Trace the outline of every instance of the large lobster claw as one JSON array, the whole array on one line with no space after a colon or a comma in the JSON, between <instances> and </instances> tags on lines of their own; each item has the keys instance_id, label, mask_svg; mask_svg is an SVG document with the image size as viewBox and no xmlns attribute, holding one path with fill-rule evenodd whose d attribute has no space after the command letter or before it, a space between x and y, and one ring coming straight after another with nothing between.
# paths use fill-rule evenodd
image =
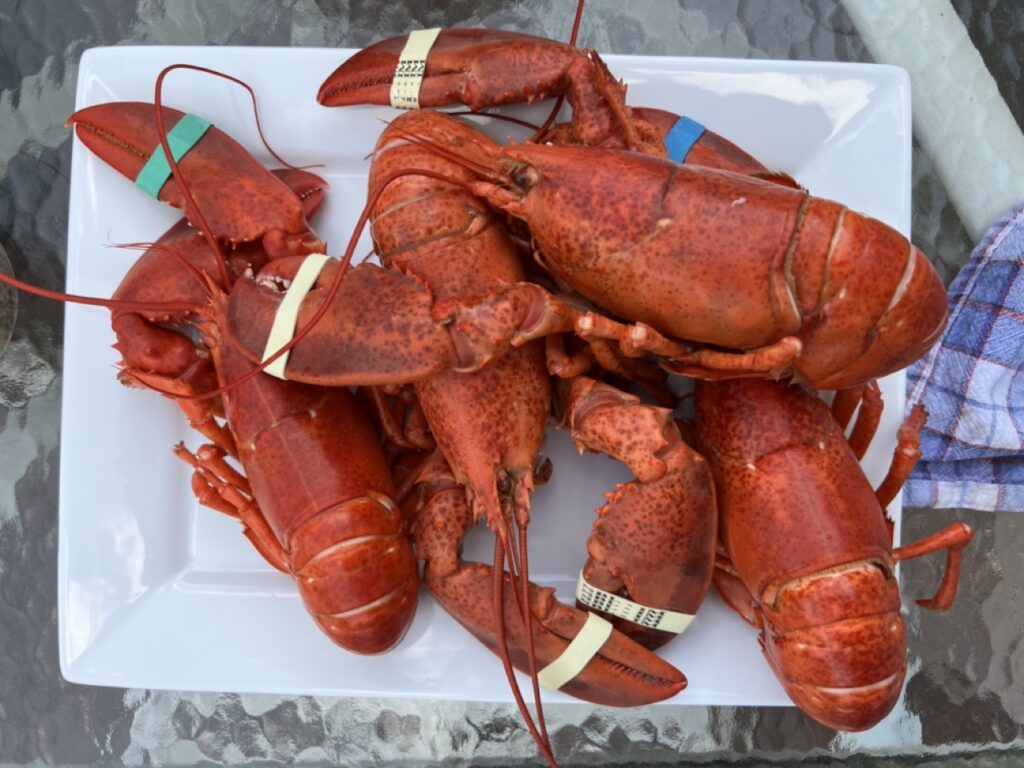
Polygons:
<instances>
[{"instance_id":1,"label":"large lobster claw","mask_svg":"<svg viewBox=\"0 0 1024 768\"><path fill-rule=\"evenodd\" d=\"M181 171L187 179L191 194L216 238L231 245L261 240L271 258L291 254L300 255L323 250L323 246L306 221L301 202L287 184L275 177L253 158L245 148L213 125L179 161ZM74 125L78 138L95 154L131 180L135 180L161 142L153 104L137 102L114 102L80 109L69 118L68 125ZM196 216L175 179L170 177L159 190L158 199L184 211L190 222L198 227ZM183 112L163 106L163 119L168 132L183 116Z\"/></svg>"},{"instance_id":2,"label":"large lobster claw","mask_svg":"<svg viewBox=\"0 0 1024 768\"><path fill-rule=\"evenodd\" d=\"M499 627L493 604L494 573L493 566L466 562L459 558L462 539L473 520L463 487L437 477L423 487L424 496L415 526L417 556L426 562L423 581L447 612L494 653L500 653L502 644L507 646L512 665L526 674L530 670L526 626L515 594L518 588L506 572L503 576L503 632ZM560 690L574 697L597 704L612 706L639 706L667 699L685 688L686 680L681 672L618 630L614 630L574 678L560 686ZM543 669L560 657L585 625L587 612L558 602L552 589L529 584L529 605L531 633L538 669Z\"/></svg>"},{"instance_id":3,"label":"large lobster claw","mask_svg":"<svg viewBox=\"0 0 1024 768\"><path fill-rule=\"evenodd\" d=\"M571 46L551 40L519 33L485 29L446 29L440 33L427 58L425 75L419 95L420 106L433 107L461 103L475 110L507 103L515 103L560 95L568 85L567 70L572 61L584 54ZM346 106L360 104L389 104L391 85L399 57L409 35L403 35L381 41L357 53L335 70L322 85L316 98L324 106Z\"/></svg>"},{"instance_id":4,"label":"large lobster claw","mask_svg":"<svg viewBox=\"0 0 1024 768\"><path fill-rule=\"evenodd\" d=\"M438 107L461 103L476 111L492 107L565 95L572 107L572 123L554 127L543 139L547 141L613 148L632 148L663 155L663 141L680 119L679 115L657 109L625 107L625 88L615 80L597 53L552 40L514 32L484 29L449 29L441 31L429 53L419 95L420 107ZM325 106L347 106L361 104L390 105L390 92L398 60L409 35L404 35L377 42L344 61L322 84L316 99ZM758 174L789 185L796 183L768 172L757 160L721 136L709 130L702 131L687 154L676 160L747 174Z\"/></svg>"}]
</instances>

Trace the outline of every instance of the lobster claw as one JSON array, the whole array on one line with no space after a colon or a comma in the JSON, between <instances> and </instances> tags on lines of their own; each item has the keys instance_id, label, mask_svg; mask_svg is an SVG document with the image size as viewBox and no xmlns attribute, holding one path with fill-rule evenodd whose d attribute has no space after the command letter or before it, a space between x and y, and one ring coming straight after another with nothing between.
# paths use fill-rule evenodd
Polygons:
<instances>
[{"instance_id":1,"label":"lobster claw","mask_svg":"<svg viewBox=\"0 0 1024 768\"><path fill-rule=\"evenodd\" d=\"M523 673L530 673L530 637L539 671L561 658L570 644L579 635L588 619L587 612L558 602L552 589L529 583L528 612L520 612L520 583L504 573L498 583L494 566L463 561L459 556L464 535L474 521L464 489L443 472L421 486L421 505L414 528L417 556L425 562L424 583L447 612L495 654L501 655L504 646L512 665ZM669 698L686 687L686 679L681 672L620 631L614 628L575 677L558 683L559 690L574 697L597 704L611 706L640 706ZM502 621L497 620L495 588L501 583Z\"/></svg>"},{"instance_id":2,"label":"lobster claw","mask_svg":"<svg viewBox=\"0 0 1024 768\"><path fill-rule=\"evenodd\" d=\"M612 630L608 638L579 674L559 689L566 694L595 704L609 706L642 706L669 698L685 688L687 679L680 671L617 630ZM491 619L492 571L490 565L466 564L448 578L429 582L430 590L449 614L493 652L498 653L498 639ZM540 670L558 659L581 630L587 619L587 612L559 603L551 589L530 583L530 609L533 615L532 632L537 665ZM529 669L526 632L514 595L515 588L509 576L504 574L504 606L506 638L513 666L526 673Z\"/></svg>"},{"instance_id":3,"label":"lobster claw","mask_svg":"<svg viewBox=\"0 0 1024 768\"><path fill-rule=\"evenodd\" d=\"M419 96L420 106L433 107L461 103L475 110L510 103L516 103L560 95L568 86L568 67L584 53L564 43L519 33L485 29L447 29L440 32L427 57L426 69ZM409 35L403 35L381 41L360 51L337 68L321 85L316 99L324 106L346 106L360 104L390 104L390 90L398 60Z\"/></svg>"},{"instance_id":4,"label":"lobster claw","mask_svg":"<svg viewBox=\"0 0 1024 768\"><path fill-rule=\"evenodd\" d=\"M303 212L302 202L286 183L272 175L240 144L213 125L179 161L181 171L187 179L192 196L216 239L233 245L261 240L271 258L290 254L301 255L324 250L324 246L310 229ZM140 102L113 102L88 107L73 114L67 122L75 127L78 138L94 153L126 177L134 181L161 142L154 105ZM176 180L169 177L159 190L158 199L184 211L191 224L197 226L196 216ZM184 115L178 110L162 107L165 129L170 131Z\"/></svg>"}]
</instances>

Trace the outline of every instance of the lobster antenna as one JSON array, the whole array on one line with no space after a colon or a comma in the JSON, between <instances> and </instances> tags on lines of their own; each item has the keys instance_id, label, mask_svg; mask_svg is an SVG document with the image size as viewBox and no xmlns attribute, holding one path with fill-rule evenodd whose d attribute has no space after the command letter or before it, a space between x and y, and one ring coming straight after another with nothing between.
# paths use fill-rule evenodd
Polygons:
<instances>
[{"instance_id":1,"label":"lobster antenna","mask_svg":"<svg viewBox=\"0 0 1024 768\"><path fill-rule=\"evenodd\" d=\"M521 554L520 587L523 597L524 623L526 627L528 662L538 724L545 743L550 751L551 745L543 710L539 682L534 640L532 628L533 616L530 607L530 600L528 568L528 552L527 529L526 523L518 520L519 546Z\"/></svg>"},{"instance_id":2,"label":"lobster antenna","mask_svg":"<svg viewBox=\"0 0 1024 768\"><path fill-rule=\"evenodd\" d=\"M560 110L564 102L564 95L560 95L556 100L554 105L546 120L529 140L534 143L539 142L548 131ZM570 47L575 48L577 41L585 0L579 0L569 42Z\"/></svg>"},{"instance_id":3,"label":"lobster antenna","mask_svg":"<svg viewBox=\"0 0 1024 768\"><path fill-rule=\"evenodd\" d=\"M248 91L252 103L253 113L258 134L261 142L274 159L286 167L295 170L302 170L314 167L322 167L322 163L308 166L296 166L285 161L273 148L266 139L263 131L254 90L248 83L227 73L198 65L188 64L174 64L166 68L165 72L175 69L186 69L200 72L224 79L236 84Z\"/></svg>"},{"instance_id":4,"label":"lobster antenna","mask_svg":"<svg viewBox=\"0 0 1024 768\"><path fill-rule=\"evenodd\" d=\"M129 250L142 250L147 252L151 250L156 250L173 255L185 269L203 285L206 286L206 278L205 273L187 259L184 254L177 250L163 245L159 242L154 243L136 242L119 244L115 243L110 243L110 247Z\"/></svg>"},{"instance_id":5,"label":"lobster antenna","mask_svg":"<svg viewBox=\"0 0 1024 768\"><path fill-rule=\"evenodd\" d=\"M265 137L260 120L254 89L242 80L226 73L202 66L189 64L173 64L163 69L158 75L155 86L155 103L156 119L161 146L173 176L181 189L201 231L218 260L218 269L225 289L229 290L234 281L228 269L225 254L214 236L210 227L194 198L169 147L162 109L162 88L165 77L171 72L177 69L186 69L211 75L239 85L249 93L258 134L263 145L276 160L285 166L294 170L299 168L284 160L270 145Z\"/></svg>"},{"instance_id":6,"label":"lobster antenna","mask_svg":"<svg viewBox=\"0 0 1024 768\"><path fill-rule=\"evenodd\" d=\"M410 143L424 148L448 160L461 167L466 168L495 183L502 181L500 175L482 163L459 155L449 149L426 138L412 134L399 127L393 127L394 132ZM450 179L443 179L452 183L457 183ZM462 184L465 188L469 189L469 184Z\"/></svg>"},{"instance_id":7,"label":"lobster antenna","mask_svg":"<svg viewBox=\"0 0 1024 768\"><path fill-rule=\"evenodd\" d=\"M518 125L536 131L540 130L539 126L522 119L507 115L485 111L459 110L448 113L453 116L485 117L497 119Z\"/></svg>"},{"instance_id":8,"label":"lobster antenna","mask_svg":"<svg viewBox=\"0 0 1024 768\"><path fill-rule=\"evenodd\" d=\"M181 302L137 302L124 300L108 299L48 290L25 282L4 273L0 272L0 281L18 290L47 299L90 306L97 306L112 310L155 312L186 312L198 314L202 309L198 305Z\"/></svg>"},{"instance_id":9,"label":"lobster antenna","mask_svg":"<svg viewBox=\"0 0 1024 768\"><path fill-rule=\"evenodd\" d=\"M521 715L542 754L549 764L557 768L557 762L547 741L541 737L521 693L510 658L505 627L503 598L505 547L501 536L496 533L492 573L493 604L495 612L497 643L500 657L512 692Z\"/></svg>"},{"instance_id":10,"label":"lobster antenna","mask_svg":"<svg viewBox=\"0 0 1024 768\"><path fill-rule=\"evenodd\" d=\"M186 201L186 216L190 209L204 237L207 241L218 262L218 270L226 290L230 290L233 283L227 266L226 257L206 219L196 202L175 158L169 146L168 135L164 120L162 104L162 89L164 78L173 70L179 68L187 68L192 65L169 65L159 73L155 85L154 107L159 138L161 147L172 174L184 194Z\"/></svg>"}]
</instances>

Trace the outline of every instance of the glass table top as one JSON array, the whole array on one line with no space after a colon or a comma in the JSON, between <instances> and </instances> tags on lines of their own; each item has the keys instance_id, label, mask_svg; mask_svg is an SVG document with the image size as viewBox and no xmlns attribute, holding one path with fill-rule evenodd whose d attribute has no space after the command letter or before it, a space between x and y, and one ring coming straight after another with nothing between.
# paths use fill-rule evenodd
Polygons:
<instances>
[{"instance_id":1,"label":"glass table top","mask_svg":"<svg viewBox=\"0 0 1024 768\"><path fill-rule=\"evenodd\" d=\"M78 686L62 680L57 657L57 532L63 309L48 300L19 295L16 314L0 288L0 763L187 765L203 763L387 764L534 764L538 753L514 706L466 702L182 692ZM903 538L910 541L960 519L974 527L977 536L965 555L959 598L949 614L931 615L905 600L909 647L909 678L896 710L877 727L860 734L838 734L790 708L669 706L620 711L577 703L544 708L557 755L564 764L694 763L795 764L810 756L823 765L847 756L854 765L1017 765L1024 757L1024 616L1020 587L1024 573L1024 517L962 510L904 509ZM72 109L81 52L98 45L220 45L360 47L416 27L494 27L565 39L572 24L573 3L553 0L451 2L307 0L139 3L127 0L0 2L0 267L51 290L64 287L71 135L63 124ZM993 80L997 99L1019 131L1024 115L1024 83L1018 66L1024 49L1024 7L1016 0L913 0L899 6L917 25L911 35L899 26L891 4L866 0L702 0L622 2L595 0L587 4L578 44L608 53L895 63L892 56L935 58L914 80L914 103L962 88L980 94L984 84L966 76L960 51L923 50L928 41L963 23L970 46ZM959 166L942 154L961 115L951 114L929 125L914 124L912 236L948 282L967 259L980 222L1000 217L973 167ZM904 595L928 595L941 574L942 558L926 558L901 566ZM971 123L980 163L1000 161L993 119Z\"/></svg>"}]
</instances>

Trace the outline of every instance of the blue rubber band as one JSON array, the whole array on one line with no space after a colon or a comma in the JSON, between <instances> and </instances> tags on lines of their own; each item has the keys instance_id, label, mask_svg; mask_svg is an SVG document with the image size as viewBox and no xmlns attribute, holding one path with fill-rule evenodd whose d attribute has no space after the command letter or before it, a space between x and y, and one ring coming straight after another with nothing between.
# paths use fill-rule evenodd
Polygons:
<instances>
[{"instance_id":1,"label":"blue rubber band","mask_svg":"<svg viewBox=\"0 0 1024 768\"><path fill-rule=\"evenodd\" d=\"M669 158L682 164L694 145L706 130L702 124L684 116L679 118L665 138L665 144Z\"/></svg>"},{"instance_id":2,"label":"blue rubber band","mask_svg":"<svg viewBox=\"0 0 1024 768\"><path fill-rule=\"evenodd\" d=\"M185 114L167 134L167 142L175 161L179 161L202 137L212 125L209 121L191 114ZM145 192L155 198L171 175L171 170L162 147L159 143L135 180L135 184Z\"/></svg>"}]
</instances>

